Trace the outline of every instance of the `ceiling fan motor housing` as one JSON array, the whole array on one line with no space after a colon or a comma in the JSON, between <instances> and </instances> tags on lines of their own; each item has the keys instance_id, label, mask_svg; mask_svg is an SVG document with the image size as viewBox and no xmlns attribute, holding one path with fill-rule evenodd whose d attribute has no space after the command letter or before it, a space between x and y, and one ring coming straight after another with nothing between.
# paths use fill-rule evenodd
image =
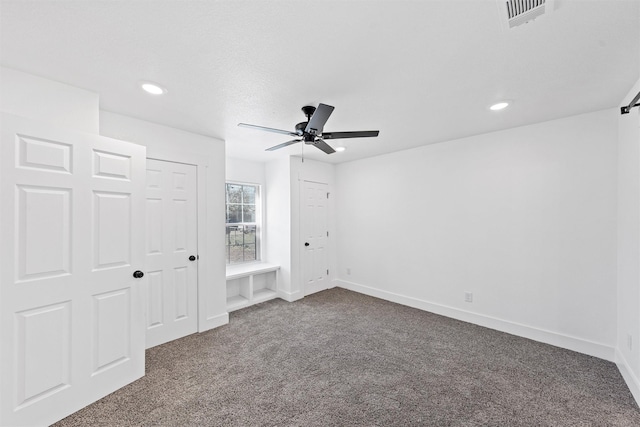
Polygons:
<instances>
[{"instance_id":1,"label":"ceiling fan motor housing","mask_svg":"<svg viewBox=\"0 0 640 427\"><path fill-rule=\"evenodd\" d=\"M305 106L301 108L303 112L307 118L309 120L316 110L316 107L312 106Z\"/></svg>"}]
</instances>

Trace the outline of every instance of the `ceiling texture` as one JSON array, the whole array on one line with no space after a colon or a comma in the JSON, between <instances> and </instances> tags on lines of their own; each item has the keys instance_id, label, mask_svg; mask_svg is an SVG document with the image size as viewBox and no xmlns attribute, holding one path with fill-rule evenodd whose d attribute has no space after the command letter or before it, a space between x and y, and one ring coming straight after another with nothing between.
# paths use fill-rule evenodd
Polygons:
<instances>
[{"instance_id":1,"label":"ceiling texture","mask_svg":"<svg viewBox=\"0 0 640 427\"><path fill-rule=\"evenodd\" d=\"M347 151L329 155L305 145L304 157L337 163L617 106L640 76L640 0L554 0L550 12L524 25L509 29L500 4L496 0L350 1L276 1L114 0L52 1L0 1L0 64L99 93L101 109L225 140L228 156L260 161L301 153L302 143L270 153L263 150L292 138L236 126L240 122L293 131L296 123L306 121L300 107L322 102L336 107L324 131L380 130L380 137L328 141L334 146L345 145ZM139 89L142 80L157 82L169 91L160 97L147 94ZM489 111L490 104L507 99L512 106L499 112Z\"/></svg>"}]
</instances>

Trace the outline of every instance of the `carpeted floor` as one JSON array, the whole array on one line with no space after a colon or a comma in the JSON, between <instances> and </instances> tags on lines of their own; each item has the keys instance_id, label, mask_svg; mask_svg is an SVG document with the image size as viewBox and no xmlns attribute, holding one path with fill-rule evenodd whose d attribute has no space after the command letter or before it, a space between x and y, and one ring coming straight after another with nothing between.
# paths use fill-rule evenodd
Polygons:
<instances>
[{"instance_id":1,"label":"carpeted floor","mask_svg":"<svg viewBox=\"0 0 640 427\"><path fill-rule=\"evenodd\" d=\"M197 334L147 350L147 376L59 422L56 426L456 426L640 426L640 412L614 363L340 289L331 289L292 303L276 300L231 313L230 324L202 334Z\"/></svg>"}]
</instances>

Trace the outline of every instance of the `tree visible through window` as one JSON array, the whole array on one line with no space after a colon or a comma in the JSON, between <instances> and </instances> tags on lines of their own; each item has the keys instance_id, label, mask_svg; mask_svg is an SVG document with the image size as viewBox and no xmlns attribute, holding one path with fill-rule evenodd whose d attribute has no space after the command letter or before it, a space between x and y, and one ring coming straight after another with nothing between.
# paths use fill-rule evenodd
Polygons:
<instances>
[{"instance_id":1,"label":"tree visible through window","mask_svg":"<svg viewBox=\"0 0 640 427\"><path fill-rule=\"evenodd\" d=\"M226 260L227 264L232 264L259 260L259 253L258 248L259 240L257 231L258 226L256 206L259 199L259 186L248 184L226 183Z\"/></svg>"}]
</instances>

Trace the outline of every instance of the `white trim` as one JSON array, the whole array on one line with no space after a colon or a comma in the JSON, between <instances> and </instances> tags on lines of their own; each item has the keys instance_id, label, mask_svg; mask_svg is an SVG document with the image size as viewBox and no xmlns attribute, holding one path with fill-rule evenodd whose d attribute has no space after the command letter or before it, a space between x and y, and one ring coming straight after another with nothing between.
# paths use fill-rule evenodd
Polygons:
<instances>
[{"instance_id":1,"label":"white trim","mask_svg":"<svg viewBox=\"0 0 640 427\"><path fill-rule=\"evenodd\" d=\"M227 324L229 323L229 312L206 318L204 324L204 328L199 330L199 332L203 332L207 330L213 329Z\"/></svg>"},{"instance_id":2,"label":"white trim","mask_svg":"<svg viewBox=\"0 0 640 427\"><path fill-rule=\"evenodd\" d=\"M279 290L277 293L277 297L278 297L288 302L293 302L301 299L304 297L304 293L300 290L293 292L287 292Z\"/></svg>"},{"instance_id":3,"label":"white trim","mask_svg":"<svg viewBox=\"0 0 640 427\"><path fill-rule=\"evenodd\" d=\"M518 336L596 357L613 362L615 357L615 348L606 345L563 334L492 317L422 300L415 298L382 290L351 282L340 280L335 280L336 286L375 297L448 317Z\"/></svg>"},{"instance_id":4,"label":"white trim","mask_svg":"<svg viewBox=\"0 0 640 427\"><path fill-rule=\"evenodd\" d=\"M640 406L640 380L634 373L623 354L619 349L616 349L615 354L615 362L621 374L633 396L638 404Z\"/></svg>"}]
</instances>

